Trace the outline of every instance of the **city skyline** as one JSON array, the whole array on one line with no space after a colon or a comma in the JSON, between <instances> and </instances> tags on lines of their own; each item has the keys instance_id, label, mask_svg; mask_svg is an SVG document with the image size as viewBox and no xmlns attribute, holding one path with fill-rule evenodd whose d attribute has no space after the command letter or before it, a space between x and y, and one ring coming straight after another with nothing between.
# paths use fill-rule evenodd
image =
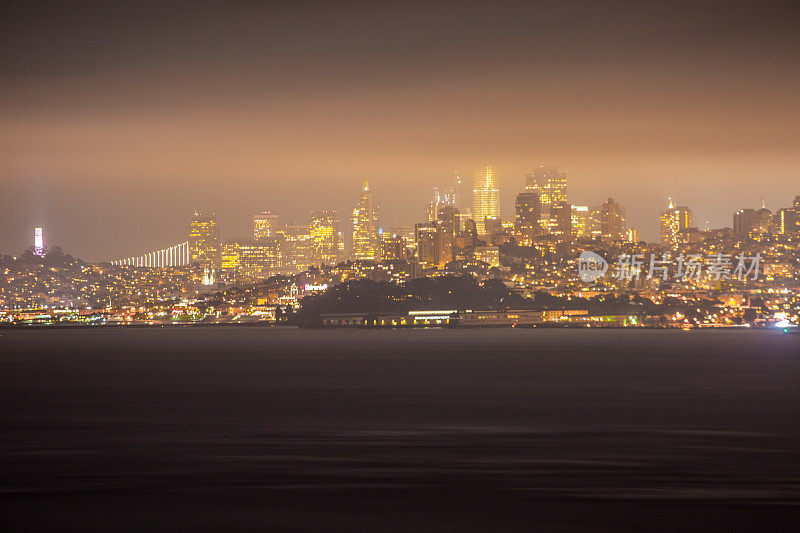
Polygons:
<instances>
[{"instance_id":1,"label":"city skyline","mask_svg":"<svg viewBox=\"0 0 800 533\"><path fill-rule=\"evenodd\" d=\"M29 227L47 227L50 241L94 261L177 242L187 214L196 209L216 212L227 236L247 236L249 222L238 214L271 209L298 222L311 209L349 210L351 181L369 176L386 227L413 223L406 214L429 201L431 187L450 184L455 168L464 177L491 161L497 173L503 219L512 217L516 191L534 164L557 165L570 176L570 202L583 206L611 197L627 207L627 217L649 241L658 237L660 223L649 214L662 211L666 197L693 207L698 226L728 226L730 209L757 208L763 196L773 211L800 191L799 119L800 115L798 9L791 3L744 3L665 4L606 3L571 9L560 3L466 3L457 11L445 5L369 6L354 3L335 7L293 5L228 8L197 5L189 15L178 5L87 6L23 3L8 7L3 18L0 96L0 175L5 193L0 197L0 250L10 254L28 244Z\"/></svg>"},{"instance_id":2,"label":"city skyline","mask_svg":"<svg viewBox=\"0 0 800 533\"><path fill-rule=\"evenodd\" d=\"M555 229L557 224L553 214L548 214L547 201L555 203L556 199L567 208L571 207L567 225L574 236L580 237L592 215L591 210L597 218L598 227L604 225L601 220L604 207L611 201L622 208L622 229L618 234L625 240L628 231L633 231L636 236L645 241L653 243L675 243L678 231L693 228L702 231L727 228L739 235L745 234L757 225L754 221L760 216L760 222L765 228L776 216L776 224L781 225L782 211L797 207L800 194L771 210L767 207L765 197L760 197L761 209L757 209L746 207L729 212L728 223L715 227L706 222L702 228L693 215L693 208L689 206L681 206L673 209L673 202L671 196L666 199L669 205L667 211L651 214L644 224L632 223L627 216L628 207L621 202L617 203L611 196L604 202L590 202L586 205L572 203L566 193L567 183L567 174L554 167L537 166L533 167L534 172L525 175L524 186L513 192L515 199L511 207L501 211L495 207L496 211L502 213L499 219L503 222L516 227L519 223L520 197L533 192L539 198L540 228L543 233L563 234L563 230ZM309 237L315 232L315 224L319 225L319 216L332 217L324 230L325 234L333 237L332 244L322 245L318 243L311 245L315 247L326 246L330 250L323 255L313 254L325 258L325 263L329 264L334 260L342 260L350 257L354 259L365 259L369 255L380 258L381 236L385 231L389 236L392 228L411 227L425 220L423 216L414 216L415 209L411 206L406 214L405 223L392 225L381 223L378 219L379 203L375 203L373 208L372 189L369 179L361 178L362 198L357 202L358 206L367 201L370 209L374 210L373 224L376 235L376 241L370 245L373 252L359 255L355 253L353 234L356 211L352 211L352 216L349 221L345 221L346 228L341 226L337 209L310 208L299 219L282 217L273 210L263 210L253 213L250 217L249 236L224 233L216 213L212 211L194 210L194 218L190 217L183 222L189 225L189 242L191 242L194 225L199 216L204 222L210 218L213 222L213 231L217 244L217 249L211 251L218 256L216 261L209 261L220 266L219 257L225 242L259 241L270 235L279 234L283 236L288 228L296 228L288 231L299 231L304 228ZM428 211L435 205L451 205L461 208L461 217L475 220L473 213L477 201L484 200L485 192L478 195L479 188L474 189L471 202L467 205L464 199L459 207L454 202L453 186L451 184L442 195L438 186L434 187L436 201L429 203ZM490 165L474 172L474 187L485 186L487 178L495 185L497 178L494 168ZM168 244L162 239L154 249L153 265L156 264L158 254L171 246L181 246L185 243ZM545 178L544 171L557 174L559 187L555 197L550 191L552 177ZM94 261L103 261L123 262L138 255L135 253L120 257L94 259L85 258ZM540 170L547 187L535 185L534 174ZM653 235L642 236L641 227L646 227L652 223L656 228ZM742 232L740 218L749 214L747 229ZM520 242L524 242L526 238L520 236L518 229L510 233ZM187 252L188 257L193 261L203 262L192 252ZM484 235L481 225L476 221L478 235ZM4 252L0 249L0 254L14 255L22 251ZM607 238L611 235L603 231L596 234ZM491 193L492 199L499 196L496 189ZM427 221L437 220L427 212ZM63 248L60 243L50 241L51 244ZM167 265L166 254L160 264ZM461 178L457 177L454 183L461 184ZM683 223L679 222L681 215L686 219ZM670 212L675 220L670 224ZM141 261L142 266L146 265L148 259ZM669 238L665 237L665 232L672 234ZM585 217L578 223L578 216ZM166 232L174 234L174 228ZM37 231L41 230L41 226L36 226ZM584 215L578 213L588 210ZM344 237L350 233L349 240ZM31 246L25 246L21 249L26 249ZM592 236L587 232L584 236ZM145 256L152 252L144 252ZM369 199L365 200L365 193ZM508 213L509 208L514 210Z\"/></svg>"}]
</instances>

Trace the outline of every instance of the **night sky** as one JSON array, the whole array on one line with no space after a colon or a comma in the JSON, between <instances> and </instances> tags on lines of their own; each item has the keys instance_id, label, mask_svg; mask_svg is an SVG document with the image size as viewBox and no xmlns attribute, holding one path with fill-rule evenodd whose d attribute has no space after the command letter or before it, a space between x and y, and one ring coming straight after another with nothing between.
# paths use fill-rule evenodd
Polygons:
<instances>
[{"instance_id":1,"label":"night sky","mask_svg":"<svg viewBox=\"0 0 800 533\"><path fill-rule=\"evenodd\" d=\"M773 210L790 205L800 187L800 9L789 2L585 3L379 3L286 3L242 8L241 3L138 3L106 5L22 2L0 8L0 251L14 256L32 244L33 226L44 225L46 241L91 261L134 255L186 239L186 223L194 208L217 212L224 237L247 237L253 212L272 209L286 222L305 222L309 208L336 208L345 222L358 194L360 177L370 177L384 227L420 221L434 185L445 186L458 169L470 185L473 170L489 162L497 168L504 219L513 215L513 196L524 186L524 175L535 165L559 166L568 173L570 202L594 205L612 195L627 208L629 223L654 240L667 195L692 208L699 228L730 226L734 209L760 206L761 196Z\"/></svg>"}]
</instances>

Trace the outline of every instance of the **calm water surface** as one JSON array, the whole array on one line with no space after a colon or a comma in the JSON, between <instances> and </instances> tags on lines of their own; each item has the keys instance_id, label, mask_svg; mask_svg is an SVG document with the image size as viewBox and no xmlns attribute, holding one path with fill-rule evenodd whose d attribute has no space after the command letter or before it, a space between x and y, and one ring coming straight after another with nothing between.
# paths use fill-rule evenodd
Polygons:
<instances>
[{"instance_id":1,"label":"calm water surface","mask_svg":"<svg viewBox=\"0 0 800 533\"><path fill-rule=\"evenodd\" d=\"M549 329L431 330L317 330L211 327L207 328L0 330L0 521L9 529L41 528L144 529L148 528L345 530L362 529L545 529L549 530L788 529L800 516L800 337L760 331L560 330Z\"/></svg>"}]
</instances>

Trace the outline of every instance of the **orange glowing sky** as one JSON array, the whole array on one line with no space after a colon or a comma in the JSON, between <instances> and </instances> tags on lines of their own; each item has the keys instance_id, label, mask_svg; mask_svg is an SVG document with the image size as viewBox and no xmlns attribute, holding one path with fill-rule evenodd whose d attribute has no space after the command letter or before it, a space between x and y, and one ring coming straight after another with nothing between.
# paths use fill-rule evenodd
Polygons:
<instances>
[{"instance_id":1,"label":"orange glowing sky","mask_svg":"<svg viewBox=\"0 0 800 533\"><path fill-rule=\"evenodd\" d=\"M727 226L735 209L758 206L763 196L772 210L789 205L800 188L800 15L792 3L708 3L700 10L692 3L494 4L338 4L329 7L291 2L267 8L188 3L163 6L138 2L109 8L100 3L75 11L59 4L27 4L4 9L0 31L0 253L17 254L31 244L33 226L44 225L46 240L77 256L97 260L132 255L184 240L187 219L195 208L216 211L225 237L247 236L253 212L272 209L285 221L303 222L311 208L337 208L344 222L355 201L361 176L369 176L385 227L418 222L435 185L446 186L456 169L469 179L474 169L491 162L499 177L503 215L508 218L527 171L537 164L560 167L568 173L570 202L595 205L611 195L627 207L629 223L655 239L658 215L669 196L691 207L700 228Z\"/></svg>"}]
</instances>

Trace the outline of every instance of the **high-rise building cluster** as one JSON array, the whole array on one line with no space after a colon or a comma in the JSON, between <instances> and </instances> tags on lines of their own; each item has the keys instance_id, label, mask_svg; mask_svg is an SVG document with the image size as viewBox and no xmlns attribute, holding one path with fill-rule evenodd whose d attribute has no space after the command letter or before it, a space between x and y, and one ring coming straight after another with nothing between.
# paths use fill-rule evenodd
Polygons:
<instances>
[{"instance_id":1,"label":"high-rise building cluster","mask_svg":"<svg viewBox=\"0 0 800 533\"><path fill-rule=\"evenodd\" d=\"M247 239L221 239L219 227L213 213L195 212L189 227L189 253L191 262L199 263L215 273L218 280L257 280L278 273L297 273L314 266L335 264L343 260L382 262L411 262L419 272L440 270L455 262L467 263L478 261L493 267L500 266L499 246L511 241L547 254L574 238L593 237L611 240L627 238L623 208L612 199L593 209L583 205L573 205L567 202L567 176L556 167L538 166L525 176L525 189L516 196L515 220L505 223L500 216L498 180L494 168L488 165L475 173L471 207L461 206L463 185L460 172L456 172L451 184L441 189L436 187L431 201L427 204L423 220L413 226L392 228L385 232L380 228L378 207L374 203L369 181L364 178L350 221L350 248L346 251L338 213L334 210L312 210L305 224L282 224L277 215L267 210L253 215L253 236Z\"/></svg>"},{"instance_id":2,"label":"high-rise building cluster","mask_svg":"<svg viewBox=\"0 0 800 533\"><path fill-rule=\"evenodd\" d=\"M567 174L556 167L539 165L524 176L524 186L514 199L514 220L506 222L500 216L498 177L494 168L488 165L474 174L471 206L463 206L461 173L456 172L451 183L442 188L437 187L415 225L381 229L378 212L368 180L363 180L351 215L349 233L342 230L336 210L312 210L303 224L285 224L271 211L263 211L253 215L253 238L221 240L219 227L213 214L195 212L189 226L188 248L191 262L202 264L220 280L259 280L277 273L293 274L321 265L334 265L347 260L387 265L388 270L396 269L399 264L408 264L412 275L436 275L443 272L459 272L476 268L508 267L508 262L518 261L530 268L552 268L578 250L593 246L613 247L645 245L637 228L628 226L624 207L613 198L593 206L569 203L567 193ZM733 214L731 239L757 239L769 234L800 234L800 199L799 195L792 205L773 214L763 203L760 209L741 208ZM684 205L676 206L670 198L667 207L659 216L661 250L675 252L699 243L710 235L695 227L692 210ZM503 256L500 251L507 243L517 247L519 257ZM349 237L349 247L343 236L346 232Z\"/></svg>"}]
</instances>

